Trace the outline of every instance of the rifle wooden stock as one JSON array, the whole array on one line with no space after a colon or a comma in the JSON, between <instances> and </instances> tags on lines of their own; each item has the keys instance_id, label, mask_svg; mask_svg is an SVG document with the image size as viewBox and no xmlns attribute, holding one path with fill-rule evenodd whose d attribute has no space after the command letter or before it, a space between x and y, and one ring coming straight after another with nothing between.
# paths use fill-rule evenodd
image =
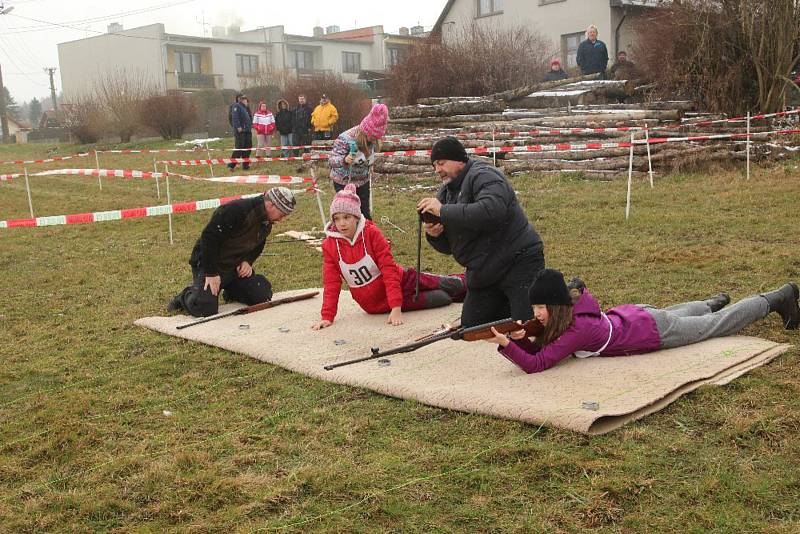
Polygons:
<instances>
[{"instance_id":1,"label":"rifle wooden stock","mask_svg":"<svg viewBox=\"0 0 800 534\"><path fill-rule=\"evenodd\" d=\"M464 327L453 330L448 330L438 334L426 337L415 342L382 352L377 348L371 348L372 355L334 364L324 366L325 371L362 362L382 358L396 354L411 352L428 345L446 339L473 341L488 339L494 336L490 328L494 328L501 333L512 332L524 328L528 336L540 335L544 327L535 319L526 322L522 326L511 318L472 327Z\"/></svg>"},{"instance_id":2,"label":"rifle wooden stock","mask_svg":"<svg viewBox=\"0 0 800 534\"><path fill-rule=\"evenodd\" d=\"M544 327L537 319L532 319L520 325L517 321L510 321L493 327L499 334L505 334L519 330L524 329L527 337L534 337L542 334ZM473 331L464 334L463 341L473 341L489 339L494 337L490 326L481 330Z\"/></svg>"},{"instance_id":3,"label":"rifle wooden stock","mask_svg":"<svg viewBox=\"0 0 800 534\"><path fill-rule=\"evenodd\" d=\"M194 321L190 323L179 325L176 328L180 330L189 327L227 317L237 315L243 315L275 307L279 305L312 298L320 293L317 291L297 295L292 297L287 297L283 298L240 308L232 311L219 314Z\"/></svg>"}]
</instances>

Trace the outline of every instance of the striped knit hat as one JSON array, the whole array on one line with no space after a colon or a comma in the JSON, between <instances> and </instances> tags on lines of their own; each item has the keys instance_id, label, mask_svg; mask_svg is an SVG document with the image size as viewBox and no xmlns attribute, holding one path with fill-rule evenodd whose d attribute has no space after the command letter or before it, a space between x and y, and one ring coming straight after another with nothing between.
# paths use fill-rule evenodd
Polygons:
<instances>
[{"instance_id":1,"label":"striped knit hat","mask_svg":"<svg viewBox=\"0 0 800 534\"><path fill-rule=\"evenodd\" d=\"M294 210L296 203L293 193L287 187L276 187L268 190L265 194L266 199L268 200L285 215L290 215Z\"/></svg>"},{"instance_id":2,"label":"striped knit hat","mask_svg":"<svg viewBox=\"0 0 800 534\"><path fill-rule=\"evenodd\" d=\"M336 193L330 207L330 215L332 219L335 214L340 213L351 214L357 217L361 217L361 201L357 194L355 185L351 184L347 184L344 189Z\"/></svg>"}]
</instances>

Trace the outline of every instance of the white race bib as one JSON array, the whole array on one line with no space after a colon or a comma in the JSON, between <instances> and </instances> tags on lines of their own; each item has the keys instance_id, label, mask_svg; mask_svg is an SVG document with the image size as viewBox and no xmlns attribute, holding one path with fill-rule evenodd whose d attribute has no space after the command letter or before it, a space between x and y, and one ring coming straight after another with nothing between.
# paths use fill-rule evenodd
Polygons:
<instances>
[{"instance_id":1,"label":"white race bib","mask_svg":"<svg viewBox=\"0 0 800 534\"><path fill-rule=\"evenodd\" d=\"M339 266L343 277L350 288L354 288L363 287L371 283L381 276L380 269L369 254L367 253L365 239L364 242L364 257L356 263L350 264L343 261L339 247L338 239L336 240L337 248L339 255Z\"/></svg>"}]
</instances>

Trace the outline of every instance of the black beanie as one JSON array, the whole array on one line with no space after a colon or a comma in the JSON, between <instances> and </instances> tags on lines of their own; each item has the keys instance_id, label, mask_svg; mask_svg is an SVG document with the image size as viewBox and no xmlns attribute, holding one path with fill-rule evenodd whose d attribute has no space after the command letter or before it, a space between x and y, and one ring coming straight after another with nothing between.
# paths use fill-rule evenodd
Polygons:
<instances>
[{"instance_id":1,"label":"black beanie","mask_svg":"<svg viewBox=\"0 0 800 534\"><path fill-rule=\"evenodd\" d=\"M454 137L446 137L437 141L433 146L431 154L431 162L434 162L438 160L448 160L464 162L468 162L469 160L464 147L459 140Z\"/></svg>"},{"instance_id":2,"label":"black beanie","mask_svg":"<svg viewBox=\"0 0 800 534\"><path fill-rule=\"evenodd\" d=\"M572 305L572 300L561 272L553 269L543 269L529 289L529 300L531 305Z\"/></svg>"}]
</instances>

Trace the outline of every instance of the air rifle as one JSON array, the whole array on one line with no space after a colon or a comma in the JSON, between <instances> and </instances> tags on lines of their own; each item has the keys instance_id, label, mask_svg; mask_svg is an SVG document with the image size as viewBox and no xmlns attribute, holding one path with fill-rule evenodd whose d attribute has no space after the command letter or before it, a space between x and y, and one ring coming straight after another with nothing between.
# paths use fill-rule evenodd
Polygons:
<instances>
[{"instance_id":1,"label":"air rifle","mask_svg":"<svg viewBox=\"0 0 800 534\"><path fill-rule=\"evenodd\" d=\"M313 292L303 293L295 296L283 298L244 307L231 311L207 317L188 323L176 326L179 330L200 324L231 316L248 314L275 307L282 304L289 303L312 298L319 294L318 290Z\"/></svg>"},{"instance_id":2,"label":"air rifle","mask_svg":"<svg viewBox=\"0 0 800 534\"><path fill-rule=\"evenodd\" d=\"M332 370L336 368L366 361L383 358L392 355L410 352L439 341L446 339L470 341L489 339L495 336L490 329L494 328L499 334L504 334L522 329L526 331L528 337L541 335L543 331L543 325L535 319L529 320L521 325L513 319L509 318L471 327L462 327L445 331L396 348L381 352L379 348L372 348L369 356L324 366L324 370Z\"/></svg>"}]
</instances>

